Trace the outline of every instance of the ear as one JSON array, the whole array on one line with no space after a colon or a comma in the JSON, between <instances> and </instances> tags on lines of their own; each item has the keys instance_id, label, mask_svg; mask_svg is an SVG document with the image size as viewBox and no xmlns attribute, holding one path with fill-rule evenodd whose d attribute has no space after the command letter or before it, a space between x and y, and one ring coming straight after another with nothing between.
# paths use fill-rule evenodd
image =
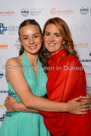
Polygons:
<instances>
[{"instance_id":1,"label":"ear","mask_svg":"<svg viewBox=\"0 0 91 136\"><path fill-rule=\"evenodd\" d=\"M18 39L21 45L23 45L20 37Z\"/></svg>"},{"instance_id":2,"label":"ear","mask_svg":"<svg viewBox=\"0 0 91 136\"><path fill-rule=\"evenodd\" d=\"M21 40L22 39L18 38L18 41L21 42Z\"/></svg>"}]
</instances>

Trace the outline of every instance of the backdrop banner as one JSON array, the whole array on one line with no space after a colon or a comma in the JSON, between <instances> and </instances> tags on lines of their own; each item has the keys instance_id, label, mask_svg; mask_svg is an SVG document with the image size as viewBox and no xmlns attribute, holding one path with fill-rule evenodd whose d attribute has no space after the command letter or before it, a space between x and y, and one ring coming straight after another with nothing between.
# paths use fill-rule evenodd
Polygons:
<instances>
[{"instance_id":1,"label":"backdrop banner","mask_svg":"<svg viewBox=\"0 0 91 136\"><path fill-rule=\"evenodd\" d=\"M39 22L40 25L42 29L47 19L54 17L59 17L65 20L67 23L71 31L73 40L75 45L75 48L78 52L80 59L81 62L85 70L86 74L87 85L87 89L90 93L91 89L91 0L75 0L77 1L69 0L28 0L24 1L20 0L0 0L0 126L5 116L5 112L4 101L5 99L8 94L8 88L6 80L6 71L5 67L6 61L10 58L18 56L20 47L20 44L18 40L18 29L19 25L23 20L28 19L34 19Z\"/></svg>"}]
</instances>

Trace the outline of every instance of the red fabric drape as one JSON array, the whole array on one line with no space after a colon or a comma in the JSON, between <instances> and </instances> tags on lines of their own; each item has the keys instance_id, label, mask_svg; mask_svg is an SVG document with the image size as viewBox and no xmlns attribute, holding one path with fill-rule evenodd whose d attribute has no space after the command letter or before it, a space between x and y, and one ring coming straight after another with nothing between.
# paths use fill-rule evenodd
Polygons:
<instances>
[{"instance_id":1,"label":"red fabric drape","mask_svg":"<svg viewBox=\"0 0 91 136\"><path fill-rule=\"evenodd\" d=\"M47 87L47 94L48 98L47 99L59 102L66 102L76 97L81 96L85 96L86 94L86 82L85 73L79 60L74 57L70 55L64 57L59 60L60 57L67 54L65 50L66 49L63 49L54 55L52 55L48 63L50 68L47 74L48 78ZM50 112L46 112L40 111L40 112L43 116L45 125L49 131L54 135L52 136L91 136L91 114L90 109L87 114L83 115L77 115L68 113Z\"/></svg>"}]
</instances>

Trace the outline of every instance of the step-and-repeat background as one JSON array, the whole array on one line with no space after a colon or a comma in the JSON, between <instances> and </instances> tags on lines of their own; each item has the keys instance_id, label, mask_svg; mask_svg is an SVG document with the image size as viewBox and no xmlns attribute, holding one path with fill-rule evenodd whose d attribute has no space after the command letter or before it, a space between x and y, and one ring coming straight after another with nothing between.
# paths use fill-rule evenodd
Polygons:
<instances>
[{"instance_id":1,"label":"step-and-repeat background","mask_svg":"<svg viewBox=\"0 0 91 136\"><path fill-rule=\"evenodd\" d=\"M4 101L6 97L8 94L8 88L6 80L5 64L7 60L8 59L12 57L18 56L19 48L20 50L20 45L18 41L18 28L20 23L24 20L29 18L34 19L38 21L42 28L46 20L52 17L59 17L65 20L70 28L75 45L75 47L79 54L81 63L82 63L86 73L87 85L87 90L90 91L91 89L91 0L24 0L0 0L0 125L4 118L5 112Z\"/></svg>"}]
</instances>

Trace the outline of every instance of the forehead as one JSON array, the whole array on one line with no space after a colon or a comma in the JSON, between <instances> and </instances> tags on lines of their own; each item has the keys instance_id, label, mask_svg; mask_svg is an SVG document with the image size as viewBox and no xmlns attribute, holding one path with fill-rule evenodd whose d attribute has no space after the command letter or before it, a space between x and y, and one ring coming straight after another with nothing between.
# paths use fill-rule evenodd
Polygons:
<instances>
[{"instance_id":1,"label":"forehead","mask_svg":"<svg viewBox=\"0 0 91 136\"><path fill-rule=\"evenodd\" d=\"M39 27L37 25L33 25L29 24L29 25L24 26L20 28L20 33L24 32L28 32L28 31L33 33L38 32L36 33L40 33Z\"/></svg>"},{"instance_id":2,"label":"forehead","mask_svg":"<svg viewBox=\"0 0 91 136\"><path fill-rule=\"evenodd\" d=\"M45 29L45 31L52 32L59 32L59 30L55 24L48 24Z\"/></svg>"}]
</instances>

